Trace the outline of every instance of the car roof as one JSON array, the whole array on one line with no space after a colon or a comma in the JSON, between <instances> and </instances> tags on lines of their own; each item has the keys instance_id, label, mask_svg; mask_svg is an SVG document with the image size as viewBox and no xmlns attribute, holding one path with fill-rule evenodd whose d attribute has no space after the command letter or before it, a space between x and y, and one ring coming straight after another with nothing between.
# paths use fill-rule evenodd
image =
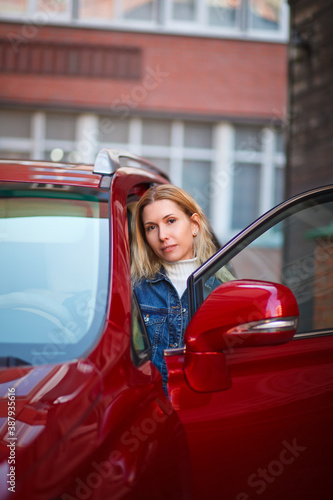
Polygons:
<instances>
[{"instance_id":1,"label":"car roof","mask_svg":"<svg viewBox=\"0 0 333 500\"><path fill-rule=\"evenodd\" d=\"M45 184L63 184L72 186L93 187L100 187L102 179L105 175L109 177L124 166L142 170L149 173L150 180L153 176L161 177L170 182L168 176L148 161L139 157L122 150L110 149L102 149L98 154L94 165L67 163L57 163L49 161L27 160L14 160L0 159L0 181Z\"/></svg>"},{"instance_id":2,"label":"car roof","mask_svg":"<svg viewBox=\"0 0 333 500\"><path fill-rule=\"evenodd\" d=\"M66 184L76 186L99 187L102 175L93 172L93 165L56 163L44 161L40 161L0 160L0 181L19 182L61 184Z\"/></svg>"}]
</instances>

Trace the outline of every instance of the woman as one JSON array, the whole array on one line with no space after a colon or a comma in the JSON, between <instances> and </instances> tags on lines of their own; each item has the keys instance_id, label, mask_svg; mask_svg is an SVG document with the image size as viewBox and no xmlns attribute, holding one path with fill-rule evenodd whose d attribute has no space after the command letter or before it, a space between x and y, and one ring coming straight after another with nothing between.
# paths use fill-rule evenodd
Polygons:
<instances>
[{"instance_id":1,"label":"woman","mask_svg":"<svg viewBox=\"0 0 333 500\"><path fill-rule=\"evenodd\" d=\"M164 349L182 347L184 334L188 321L187 278L216 251L208 221L202 210L192 197L182 189L172 185L159 185L151 187L142 197L135 208L133 215L132 275L135 291L152 345L152 361L161 372L165 389L167 378L167 370L163 354Z\"/></svg>"}]
</instances>

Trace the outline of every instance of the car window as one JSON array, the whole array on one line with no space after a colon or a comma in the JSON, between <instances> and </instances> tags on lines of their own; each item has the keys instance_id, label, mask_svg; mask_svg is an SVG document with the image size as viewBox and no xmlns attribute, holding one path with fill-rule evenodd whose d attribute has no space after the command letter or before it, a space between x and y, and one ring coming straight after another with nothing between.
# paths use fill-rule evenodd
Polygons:
<instances>
[{"instance_id":1,"label":"car window","mask_svg":"<svg viewBox=\"0 0 333 500\"><path fill-rule=\"evenodd\" d=\"M1 362L41 364L76 358L93 346L104 324L107 301L109 266L109 231L107 203L90 194L40 189L11 189L4 185L0 189L0 326Z\"/></svg>"},{"instance_id":2,"label":"car window","mask_svg":"<svg viewBox=\"0 0 333 500\"><path fill-rule=\"evenodd\" d=\"M238 243L230 246L229 251L221 252L221 257L202 274L202 294L201 301L205 299L211 290L205 284L209 283L214 275L218 276L224 266L231 270L235 279L251 279L277 282L288 286L293 292L297 300L300 313L300 319L298 333L332 330L333 326L333 315L332 311L333 295L333 207L332 194L313 197L289 207L286 211L277 214L259 226L255 226L253 231L246 231L244 237L239 239Z\"/></svg>"},{"instance_id":3,"label":"car window","mask_svg":"<svg viewBox=\"0 0 333 500\"><path fill-rule=\"evenodd\" d=\"M132 359L135 365L139 366L146 361L151 358L151 348L149 339L148 335L136 297L134 292L132 290L132 319L131 324L132 328L131 341L131 347Z\"/></svg>"}]
</instances>

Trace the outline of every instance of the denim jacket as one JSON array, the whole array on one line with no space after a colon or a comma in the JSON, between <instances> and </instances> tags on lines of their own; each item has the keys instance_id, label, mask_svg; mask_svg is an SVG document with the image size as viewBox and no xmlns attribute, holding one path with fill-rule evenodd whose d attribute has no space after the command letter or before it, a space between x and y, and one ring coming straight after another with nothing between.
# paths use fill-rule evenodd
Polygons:
<instances>
[{"instance_id":1,"label":"denim jacket","mask_svg":"<svg viewBox=\"0 0 333 500\"><path fill-rule=\"evenodd\" d=\"M152 349L152 362L161 372L164 385L166 385L167 379L167 369L163 354L164 349L182 347L184 334L186 328L188 324L188 311L187 290L185 290L180 299L177 291L163 269L163 267L152 279L144 278L134 284L134 289L148 333Z\"/></svg>"},{"instance_id":2,"label":"denim jacket","mask_svg":"<svg viewBox=\"0 0 333 500\"><path fill-rule=\"evenodd\" d=\"M161 371L164 387L166 390L167 376L167 370L166 363L163 356L163 350L170 348L177 348L183 346L184 333L187 327L189 321L188 312L188 302L187 291L186 289L180 298L178 293L162 267L158 273L151 279L143 278L134 284L134 289L148 333L152 349L152 362ZM213 278L214 283L207 283L209 289L215 288L219 283Z\"/></svg>"}]
</instances>

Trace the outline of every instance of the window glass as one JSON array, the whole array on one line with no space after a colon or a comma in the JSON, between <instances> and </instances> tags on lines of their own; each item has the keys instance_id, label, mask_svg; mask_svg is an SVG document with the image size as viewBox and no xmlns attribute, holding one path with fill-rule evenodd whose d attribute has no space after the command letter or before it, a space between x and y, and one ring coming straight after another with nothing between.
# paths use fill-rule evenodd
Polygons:
<instances>
[{"instance_id":1,"label":"window glass","mask_svg":"<svg viewBox=\"0 0 333 500\"><path fill-rule=\"evenodd\" d=\"M258 152L262 150L262 130L260 127L252 126L238 126L235 130L235 147L236 151L254 151Z\"/></svg>"},{"instance_id":2,"label":"window glass","mask_svg":"<svg viewBox=\"0 0 333 500\"><path fill-rule=\"evenodd\" d=\"M106 143L110 143L110 145L114 145L127 143L129 138L129 120L124 118L124 119L119 118L110 116L112 117L100 117L98 126L99 132L100 142Z\"/></svg>"},{"instance_id":3,"label":"window glass","mask_svg":"<svg viewBox=\"0 0 333 500\"><path fill-rule=\"evenodd\" d=\"M332 310L333 296L333 193L319 196L306 201L299 202L297 206L293 206L268 223L266 229L262 227L240 242L222 258L215 266L205 273L204 283L221 268L228 265L236 279L251 279L269 281L281 283L289 287L295 295L298 305L300 314L299 333L325 329L333 330L333 314Z\"/></svg>"},{"instance_id":4,"label":"window glass","mask_svg":"<svg viewBox=\"0 0 333 500\"><path fill-rule=\"evenodd\" d=\"M172 0L173 9L172 10L173 14L173 18L176 20L191 21L195 19L196 11L196 0Z\"/></svg>"},{"instance_id":5,"label":"window glass","mask_svg":"<svg viewBox=\"0 0 333 500\"><path fill-rule=\"evenodd\" d=\"M77 153L73 150L66 150L59 147L51 150L45 151L44 155L44 159L48 161L59 162L64 162L75 163L79 161L79 157Z\"/></svg>"},{"instance_id":6,"label":"window glass","mask_svg":"<svg viewBox=\"0 0 333 500\"><path fill-rule=\"evenodd\" d=\"M51 0L37 0L37 12L44 13L49 16L48 22L52 20L52 17L61 16L65 15L70 13L70 0L63 0L59 1Z\"/></svg>"},{"instance_id":7,"label":"window glass","mask_svg":"<svg viewBox=\"0 0 333 500\"><path fill-rule=\"evenodd\" d=\"M274 194L274 206L278 204L284 200L285 184L285 175L284 168L278 167L276 167L275 170Z\"/></svg>"},{"instance_id":8,"label":"window glass","mask_svg":"<svg viewBox=\"0 0 333 500\"><path fill-rule=\"evenodd\" d=\"M31 130L31 114L28 112L16 110L0 110L0 137L25 138L30 138Z\"/></svg>"},{"instance_id":9,"label":"window glass","mask_svg":"<svg viewBox=\"0 0 333 500\"><path fill-rule=\"evenodd\" d=\"M115 18L115 4L114 0L104 1L106 0L78 0L78 15L79 19L83 19L87 20L92 19L102 19L109 20Z\"/></svg>"},{"instance_id":10,"label":"window glass","mask_svg":"<svg viewBox=\"0 0 333 500\"><path fill-rule=\"evenodd\" d=\"M210 124L190 122L185 122L184 127L184 146L192 148L212 148L212 125Z\"/></svg>"},{"instance_id":11,"label":"window glass","mask_svg":"<svg viewBox=\"0 0 333 500\"><path fill-rule=\"evenodd\" d=\"M3 14L16 14L21 15L26 13L27 12L28 4L28 0L0 0L0 13Z\"/></svg>"},{"instance_id":12,"label":"window glass","mask_svg":"<svg viewBox=\"0 0 333 500\"><path fill-rule=\"evenodd\" d=\"M30 158L30 153L29 151L25 152L10 151L2 150L0 152L0 157L3 159L9 159L22 160L26 160Z\"/></svg>"},{"instance_id":13,"label":"window glass","mask_svg":"<svg viewBox=\"0 0 333 500\"><path fill-rule=\"evenodd\" d=\"M76 120L77 116L73 114L47 113L46 116L46 139L66 140L73 141L75 140L75 136Z\"/></svg>"},{"instance_id":14,"label":"window glass","mask_svg":"<svg viewBox=\"0 0 333 500\"><path fill-rule=\"evenodd\" d=\"M43 196L42 191L21 191L16 188L13 193L6 184L0 187L0 232L1 236L0 255L0 333L1 357L14 357L35 365L77 358L93 345L104 324L108 292L109 243L108 232L107 203L102 203L95 195L78 193L65 194L50 190Z\"/></svg>"},{"instance_id":15,"label":"window glass","mask_svg":"<svg viewBox=\"0 0 333 500\"><path fill-rule=\"evenodd\" d=\"M250 24L251 28L261 30L278 30L279 28L281 12L282 4L282 0L250 0Z\"/></svg>"},{"instance_id":16,"label":"window glass","mask_svg":"<svg viewBox=\"0 0 333 500\"><path fill-rule=\"evenodd\" d=\"M135 365L138 366L149 359L150 359L151 355L151 348L148 334L142 318L141 312L139 308L135 294L132 291L132 316L131 323L132 329L131 342L132 350L131 348L132 359Z\"/></svg>"},{"instance_id":17,"label":"window glass","mask_svg":"<svg viewBox=\"0 0 333 500\"><path fill-rule=\"evenodd\" d=\"M184 160L183 165L183 175L182 188L186 191L197 201L208 217L210 213L210 199L213 192L213 186L211 185L210 176L211 163L207 161Z\"/></svg>"},{"instance_id":18,"label":"window glass","mask_svg":"<svg viewBox=\"0 0 333 500\"><path fill-rule=\"evenodd\" d=\"M145 158L152 163L158 168L168 175L169 175L170 165L170 161L168 158L164 158L152 157L148 155L144 155Z\"/></svg>"},{"instance_id":19,"label":"window glass","mask_svg":"<svg viewBox=\"0 0 333 500\"><path fill-rule=\"evenodd\" d=\"M208 21L210 25L232 27L236 27L239 23L241 4L241 0L206 0L208 7Z\"/></svg>"},{"instance_id":20,"label":"window glass","mask_svg":"<svg viewBox=\"0 0 333 500\"><path fill-rule=\"evenodd\" d=\"M286 148L285 141L285 134L282 132L276 132L275 135L276 139L275 148L276 152L281 153L285 153L285 146Z\"/></svg>"},{"instance_id":21,"label":"window glass","mask_svg":"<svg viewBox=\"0 0 333 500\"><path fill-rule=\"evenodd\" d=\"M260 181L261 167L257 164L246 164L236 163L234 167L233 186L232 224L232 229L243 229L259 216L260 190Z\"/></svg>"},{"instance_id":22,"label":"window glass","mask_svg":"<svg viewBox=\"0 0 333 500\"><path fill-rule=\"evenodd\" d=\"M154 16L156 0L122 0L123 8L123 14L126 19L145 20L152 20Z\"/></svg>"},{"instance_id":23,"label":"window glass","mask_svg":"<svg viewBox=\"0 0 333 500\"><path fill-rule=\"evenodd\" d=\"M170 122L166 121L158 120L151 120L147 119L142 121L142 143L146 145L150 145L169 146L171 141L171 131Z\"/></svg>"}]
</instances>

